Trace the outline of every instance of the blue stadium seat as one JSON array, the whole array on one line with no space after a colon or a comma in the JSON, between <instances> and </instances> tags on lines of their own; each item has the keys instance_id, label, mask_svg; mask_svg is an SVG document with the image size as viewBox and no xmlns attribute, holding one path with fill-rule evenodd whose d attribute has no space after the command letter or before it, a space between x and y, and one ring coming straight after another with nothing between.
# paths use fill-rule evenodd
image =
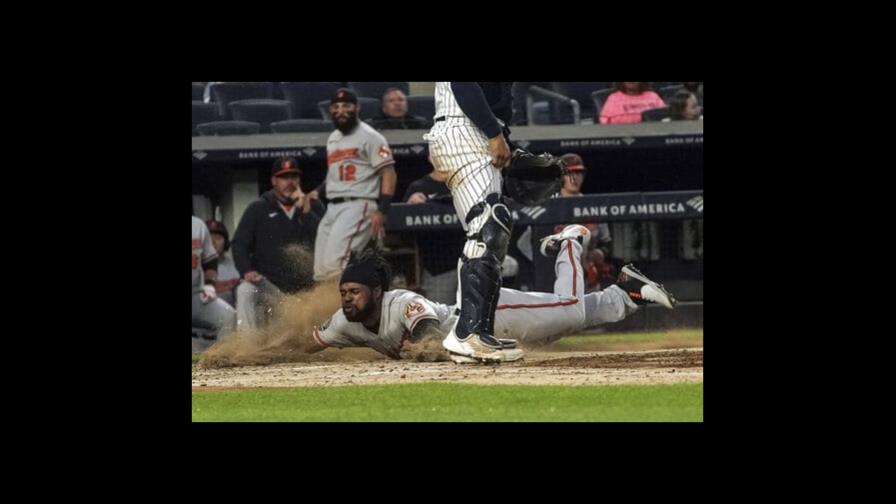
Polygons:
<instances>
[{"instance_id":1,"label":"blue stadium seat","mask_svg":"<svg viewBox=\"0 0 896 504\"><path fill-rule=\"evenodd\" d=\"M650 109L641 112L642 122L660 122L665 118L669 116L669 107L664 107L660 108Z\"/></svg>"},{"instance_id":2,"label":"blue stadium seat","mask_svg":"<svg viewBox=\"0 0 896 504\"><path fill-rule=\"evenodd\" d=\"M197 129L201 137L202 136L246 135L259 133L261 128L260 124L254 122L240 121L215 121L217 122L202 123L197 125Z\"/></svg>"},{"instance_id":3,"label":"blue stadium seat","mask_svg":"<svg viewBox=\"0 0 896 504\"><path fill-rule=\"evenodd\" d=\"M192 136L196 136L198 133L196 126L201 123L206 123L220 120L216 104L206 103L200 100L192 100Z\"/></svg>"},{"instance_id":4,"label":"blue stadium seat","mask_svg":"<svg viewBox=\"0 0 896 504\"><path fill-rule=\"evenodd\" d=\"M359 97L364 97L375 98L381 100L386 89L394 87L401 89L407 96L409 93L409 82L349 82L348 85L356 92Z\"/></svg>"},{"instance_id":5,"label":"blue stadium seat","mask_svg":"<svg viewBox=\"0 0 896 504\"><path fill-rule=\"evenodd\" d=\"M273 84L270 82L221 82L212 86L212 93L215 101L219 107L219 115L224 119L231 119L232 117L228 106L230 102L251 99L271 99L273 96Z\"/></svg>"},{"instance_id":6,"label":"blue stadium seat","mask_svg":"<svg viewBox=\"0 0 896 504\"><path fill-rule=\"evenodd\" d=\"M657 94L662 98L664 102L668 103L671 98L680 90L685 89L683 85L675 85L671 86L667 86L660 88L656 90Z\"/></svg>"},{"instance_id":7,"label":"blue stadium seat","mask_svg":"<svg viewBox=\"0 0 896 504\"><path fill-rule=\"evenodd\" d=\"M322 100L329 100L341 85L339 82L280 82L279 86L281 89L285 100L289 101L293 119L307 118L320 119L320 112L317 104Z\"/></svg>"},{"instance_id":8,"label":"blue stadium seat","mask_svg":"<svg viewBox=\"0 0 896 504\"><path fill-rule=\"evenodd\" d=\"M205 87L204 85L200 84L192 83L192 101L202 101Z\"/></svg>"},{"instance_id":9,"label":"blue stadium seat","mask_svg":"<svg viewBox=\"0 0 896 504\"><path fill-rule=\"evenodd\" d=\"M245 100L232 101L229 105L233 119L239 121L246 121L260 123L262 133L270 133L270 123L291 119L290 114L289 102L284 100L264 99L249 99Z\"/></svg>"},{"instance_id":10,"label":"blue stadium seat","mask_svg":"<svg viewBox=\"0 0 896 504\"><path fill-rule=\"evenodd\" d=\"M606 82L553 82L552 86L554 91L577 101L580 107L580 119L592 118L596 118L597 112L592 97L592 92L612 86L612 83ZM570 123L572 120L572 108L567 105L557 104L561 106L552 109L555 123Z\"/></svg>"},{"instance_id":11,"label":"blue stadium seat","mask_svg":"<svg viewBox=\"0 0 896 504\"><path fill-rule=\"evenodd\" d=\"M408 115L423 117L428 121L432 122L435 112L434 96L425 95L421 96L407 96L408 108Z\"/></svg>"},{"instance_id":12,"label":"blue stadium seat","mask_svg":"<svg viewBox=\"0 0 896 504\"><path fill-rule=\"evenodd\" d=\"M366 121L382 113L381 103L379 99L358 96L358 102L361 107L360 116L360 121ZM322 118L325 120L331 120L331 116L329 112L330 99L319 101L318 104L318 108Z\"/></svg>"},{"instance_id":13,"label":"blue stadium seat","mask_svg":"<svg viewBox=\"0 0 896 504\"><path fill-rule=\"evenodd\" d=\"M288 133L311 132L330 132L335 128L332 122L320 119L302 118L276 122L270 124L270 128L273 133Z\"/></svg>"}]
</instances>

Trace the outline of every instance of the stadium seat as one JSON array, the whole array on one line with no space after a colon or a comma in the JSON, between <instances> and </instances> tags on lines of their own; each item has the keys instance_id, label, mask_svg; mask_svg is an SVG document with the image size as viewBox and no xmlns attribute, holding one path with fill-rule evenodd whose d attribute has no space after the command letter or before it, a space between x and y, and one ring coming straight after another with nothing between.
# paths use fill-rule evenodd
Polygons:
<instances>
[{"instance_id":1,"label":"stadium seat","mask_svg":"<svg viewBox=\"0 0 896 504\"><path fill-rule=\"evenodd\" d=\"M203 101L203 98L205 86L201 84L192 83L192 101Z\"/></svg>"},{"instance_id":2,"label":"stadium seat","mask_svg":"<svg viewBox=\"0 0 896 504\"><path fill-rule=\"evenodd\" d=\"M593 91L609 87L613 83L603 82L554 82L552 86L554 91L577 101L580 107L580 119L596 118L597 114L591 95ZM569 105L557 104L558 106L552 107L552 113L554 117L552 122L559 123L570 123L572 119L572 109Z\"/></svg>"},{"instance_id":3,"label":"stadium seat","mask_svg":"<svg viewBox=\"0 0 896 504\"><path fill-rule=\"evenodd\" d=\"M361 107L360 116L360 121L365 121L381 114L381 103L379 99L358 96L358 102ZM322 118L325 120L331 120L331 116L329 112L330 99L319 101L318 104L318 108Z\"/></svg>"},{"instance_id":4,"label":"stadium seat","mask_svg":"<svg viewBox=\"0 0 896 504\"><path fill-rule=\"evenodd\" d=\"M658 108L646 110L641 113L642 122L658 122L665 118L669 116L669 107L661 107L663 108Z\"/></svg>"},{"instance_id":5,"label":"stadium seat","mask_svg":"<svg viewBox=\"0 0 896 504\"><path fill-rule=\"evenodd\" d=\"M332 122L320 119L301 118L275 122L270 124L270 128L273 133L288 133L311 132L329 132L333 130L334 126Z\"/></svg>"},{"instance_id":6,"label":"stadium seat","mask_svg":"<svg viewBox=\"0 0 896 504\"><path fill-rule=\"evenodd\" d=\"M214 121L216 122L202 123L197 125L197 129L201 137L202 136L246 135L259 133L261 128L260 124L254 122L240 121Z\"/></svg>"},{"instance_id":7,"label":"stadium seat","mask_svg":"<svg viewBox=\"0 0 896 504\"><path fill-rule=\"evenodd\" d=\"M359 97L365 97L374 98L381 100L386 89L394 87L401 89L407 96L409 93L409 82L349 82L348 85L356 92Z\"/></svg>"},{"instance_id":8,"label":"stadium seat","mask_svg":"<svg viewBox=\"0 0 896 504\"><path fill-rule=\"evenodd\" d=\"M230 102L229 106L233 120L255 122L260 124L262 133L270 133L270 123L291 119L290 114L289 102L284 100L264 99L249 99Z\"/></svg>"},{"instance_id":9,"label":"stadium seat","mask_svg":"<svg viewBox=\"0 0 896 504\"><path fill-rule=\"evenodd\" d=\"M408 108L408 115L421 117L431 122L433 120L435 112L434 96L407 96Z\"/></svg>"},{"instance_id":10,"label":"stadium seat","mask_svg":"<svg viewBox=\"0 0 896 504\"><path fill-rule=\"evenodd\" d=\"M329 100L341 85L339 82L280 82L279 86L281 89L285 100L289 101L292 114L292 117L296 119L307 118L320 119L320 112L317 105L321 100Z\"/></svg>"},{"instance_id":11,"label":"stadium seat","mask_svg":"<svg viewBox=\"0 0 896 504\"><path fill-rule=\"evenodd\" d=\"M250 99L271 99L273 96L273 84L270 82L221 82L212 86L212 93L219 108L219 114L222 119L232 119L228 104L231 102Z\"/></svg>"},{"instance_id":12,"label":"stadium seat","mask_svg":"<svg viewBox=\"0 0 896 504\"><path fill-rule=\"evenodd\" d=\"M656 90L657 94L662 98L664 102L668 104L669 100L680 90L685 89L683 85L675 85L671 86L667 86L660 88Z\"/></svg>"},{"instance_id":13,"label":"stadium seat","mask_svg":"<svg viewBox=\"0 0 896 504\"><path fill-rule=\"evenodd\" d=\"M220 120L216 104L206 103L200 100L192 100L192 136L196 136L198 133L196 126L201 123L206 123Z\"/></svg>"}]
</instances>

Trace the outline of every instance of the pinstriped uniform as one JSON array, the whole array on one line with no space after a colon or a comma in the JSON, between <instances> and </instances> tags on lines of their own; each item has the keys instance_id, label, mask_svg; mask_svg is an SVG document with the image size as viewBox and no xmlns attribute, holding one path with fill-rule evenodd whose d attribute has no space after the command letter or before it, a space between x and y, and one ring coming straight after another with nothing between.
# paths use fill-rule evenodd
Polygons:
<instances>
[{"instance_id":1,"label":"pinstriped uniform","mask_svg":"<svg viewBox=\"0 0 896 504\"><path fill-rule=\"evenodd\" d=\"M465 218L471 208L491 193L500 193L502 181L499 171L493 164L488 149L488 140L485 135L464 113L458 104L450 87L450 82L436 82L435 87L435 117L445 116L446 120L436 122L431 130L423 138L428 141L433 166L436 170L448 175L447 184L452 193L455 209L468 236L478 233L488 216L484 214L473 220L468 227Z\"/></svg>"}]
</instances>

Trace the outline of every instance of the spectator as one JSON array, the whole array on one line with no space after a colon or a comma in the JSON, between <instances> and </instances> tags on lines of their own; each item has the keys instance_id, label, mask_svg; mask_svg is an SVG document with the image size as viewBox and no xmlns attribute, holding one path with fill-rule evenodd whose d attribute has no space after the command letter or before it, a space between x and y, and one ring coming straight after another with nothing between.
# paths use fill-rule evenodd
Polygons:
<instances>
[{"instance_id":1,"label":"spectator","mask_svg":"<svg viewBox=\"0 0 896 504\"><path fill-rule=\"evenodd\" d=\"M217 274L218 260L208 228L202 220L193 215L192 220L192 303L191 316L193 326L214 331L217 340L224 336L236 327L237 315L234 309L225 302L217 298L214 286ZM193 337L193 353L200 353L205 350L211 341Z\"/></svg>"},{"instance_id":2,"label":"spectator","mask_svg":"<svg viewBox=\"0 0 896 504\"><path fill-rule=\"evenodd\" d=\"M686 120L703 120L702 109L698 104L698 99L695 93L687 90L680 90L669 100L669 117L662 119L663 122Z\"/></svg>"},{"instance_id":3,"label":"spectator","mask_svg":"<svg viewBox=\"0 0 896 504\"><path fill-rule=\"evenodd\" d=\"M582 264L585 271L585 278L587 286L587 291L597 290L601 279L605 279L612 283L616 276L612 264L608 261L609 253L609 244L612 240L608 223L595 223L578 223L587 227L591 232L591 238L588 248L584 251ZM587 169L581 157L573 153L567 153L560 158L567 164L568 173L564 178L559 197L583 197L581 190ZM554 232L561 232L566 225L555 225Z\"/></svg>"},{"instance_id":4,"label":"spectator","mask_svg":"<svg viewBox=\"0 0 896 504\"><path fill-rule=\"evenodd\" d=\"M311 273L308 269L309 258L293 256L291 245L304 245L311 249L318 224L324 212L323 205L318 201L308 202L307 213L303 211L304 195L300 187L301 172L294 158L279 158L273 165L271 179L272 189L264 193L246 209L236 230L232 244L234 261L243 281L237 288L236 295L239 329L259 327L261 320L258 312L270 313L283 295L297 292L312 285Z\"/></svg>"},{"instance_id":5,"label":"spectator","mask_svg":"<svg viewBox=\"0 0 896 504\"><path fill-rule=\"evenodd\" d=\"M240 275L231 256L228 252L230 245L229 233L226 227L222 222L215 220L207 220L206 224L211 234L214 247L218 255L218 267L217 278L214 285L218 297L234 307L236 306L235 297L235 289L239 283L240 279Z\"/></svg>"},{"instance_id":6,"label":"spectator","mask_svg":"<svg viewBox=\"0 0 896 504\"><path fill-rule=\"evenodd\" d=\"M650 90L650 82L615 82L614 87L618 90L610 94L600 111L599 120L601 124L628 124L641 122L641 112L649 109L666 107L660 96Z\"/></svg>"},{"instance_id":7,"label":"spectator","mask_svg":"<svg viewBox=\"0 0 896 504\"><path fill-rule=\"evenodd\" d=\"M683 82L682 84L686 90L690 91L696 95L698 101L698 105L703 106L703 82Z\"/></svg>"},{"instance_id":8,"label":"spectator","mask_svg":"<svg viewBox=\"0 0 896 504\"><path fill-rule=\"evenodd\" d=\"M433 125L426 119L421 117L408 115L408 110L407 99L403 91L397 88L389 88L385 92L382 98L382 113L367 122L376 129L380 130L387 129L427 129Z\"/></svg>"}]
</instances>

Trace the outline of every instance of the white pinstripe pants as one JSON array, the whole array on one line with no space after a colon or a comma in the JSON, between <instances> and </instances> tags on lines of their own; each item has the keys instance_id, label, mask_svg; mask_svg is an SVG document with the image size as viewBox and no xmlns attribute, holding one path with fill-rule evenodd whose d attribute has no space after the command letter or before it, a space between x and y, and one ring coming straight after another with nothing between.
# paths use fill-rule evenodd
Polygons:
<instances>
[{"instance_id":1,"label":"white pinstripe pants","mask_svg":"<svg viewBox=\"0 0 896 504\"><path fill-rule=\"evenodd\" d=\"M447 184L452 193L455 209L463 227L469 236L479 232L489 215L482 214L467 225L465 219L471 208L485 199L488 194L501 192L502 179L498 169L494 166L488 148L488 140L482 132L466 118L451 117L437 123L424 138L429 144L431 161L436 170L448 175Z\"/></svg>"}]
</instances>

